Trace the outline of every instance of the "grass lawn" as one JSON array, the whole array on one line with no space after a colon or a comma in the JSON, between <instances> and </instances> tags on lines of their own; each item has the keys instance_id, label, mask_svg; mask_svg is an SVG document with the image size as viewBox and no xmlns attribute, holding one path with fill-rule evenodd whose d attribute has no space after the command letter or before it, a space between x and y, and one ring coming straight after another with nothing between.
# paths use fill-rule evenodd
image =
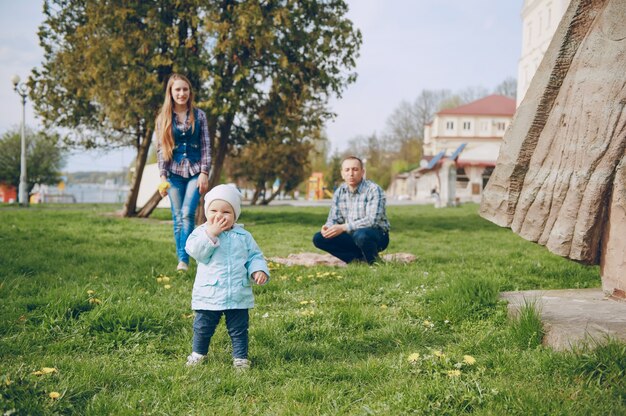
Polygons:
<instances>
[{"instance_id":1,"label":"grass lawn","mask_svg":"<svg viewBox=\"0 0 626 416\"><path fill-rule=\"evenodd\" d=\"M251 415L390 415L413 414L626 415L626 346L615 342L591 351L555 352L540 346L541 326L531 312L518 321L510 321L497 293L504 290L600 287L599 271L552 255L544 249L478 217L476 204L438 210L428 206L388 207L392 228L389 252L410 252L419 258L411 265L387 264L373 268L361 264L340 268L273 267L270 284L255 288L257 307L251 311L250 352L253 369L239 374L232 367L229 340L223 323L217 328L206 363L192 369L184 366L192 338L190 300L195 264L187 275L174 273L176 262L168 211L159 210L148 220L118 218L111 214L119 206L67 205L28 208L0 207L0 410L3 414L26 415L50 414ZM326 208L245 207L241 219L268 257L314 250L310 240L326 218Z\"/></svg>"}]
</instances>

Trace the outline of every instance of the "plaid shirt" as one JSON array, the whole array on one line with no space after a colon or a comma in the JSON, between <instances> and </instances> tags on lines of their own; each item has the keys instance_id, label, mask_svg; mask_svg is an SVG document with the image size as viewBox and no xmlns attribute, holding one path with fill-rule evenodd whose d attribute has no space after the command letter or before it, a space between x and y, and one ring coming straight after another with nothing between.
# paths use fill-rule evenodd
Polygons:
<instances>
[{"instance_id":1,"label":"plaid shirt","mask_svg":"<svg viewBox=\"0 0 626 416\"><path fill-rule=\"evenodd\" d=\"M363 179L354 192L351 192L347 184L342 184L335 192L333 196L332 205L325 225L330 226L334 224L348 224L348 232L363 228L378 228L386 232L391 228L386 215L386 198L384 192L381 187L369 180Z\"/></svg>"},{"instance_id":2,"label":"plaid shirt","mask_svg":"<svg viewBox=\"0 0 626 416\"><path fill-rule=\"evenodd\" d=\"M192 164L186 157L179 163L172 159L165 161L163 156L157 139L157 157L160 176L167 176L171 173L181 176L185 178L191 177L199 173L209 173L211 160L210 151L210 144L208 132L206 113L199 109L195 109L197 113L197 119L200 126L201 160ZM184 123L177 123L177 127L182 131L186 131L190 129L191 125L189 121L189 117L187 117Z\"/></svg>"}]
</instances>

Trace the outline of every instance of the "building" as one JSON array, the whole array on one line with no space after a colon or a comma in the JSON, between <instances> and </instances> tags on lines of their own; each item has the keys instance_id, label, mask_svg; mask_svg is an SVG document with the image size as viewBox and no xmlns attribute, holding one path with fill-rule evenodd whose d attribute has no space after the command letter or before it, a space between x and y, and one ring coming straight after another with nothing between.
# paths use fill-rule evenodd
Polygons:
<instances>
[{"instance_id":1,"label":"building","mask_svg":"<svg viewBox=\"0 0 626 416\"><path fill-rule=\"evenodd\" d=\"M17 202L17 191L16 187L10 185L4 184L0 184L0 202L5 203L13 203Z\"/></svg>"},{"instance_id":2,"label":"building","mask_svg":"<svg viewBox=\"0 0 626 416\"><path fill-rule=\"evenodd\" d=\"M518 66L517 101L517 106L521 102L540 63L550 43L558 25L568 6L571 0L525 0L523 6L521 14L522 20L522 43L521 54Z\"/></svg>"},{"instance_id":3,"label":"building","mask_svg":"<svg viewBox=\"0 0 626 416\"><path fill-rule=\"evenodd\" d=\"M501 142L505 132L512 120L516 104L514 99L499 95L491 95L455 108L441 110L435 116L432 122L425 126L424 137L424 148L425 160L422 166L414 171L399 175L395 178L389 190L390 198L421 200L439 197L442 205L448 205L452 202L479 202L484 188L496 163ZM451 161L457 169L455 173L450 173Z\"/></svg>"}]
</instances>

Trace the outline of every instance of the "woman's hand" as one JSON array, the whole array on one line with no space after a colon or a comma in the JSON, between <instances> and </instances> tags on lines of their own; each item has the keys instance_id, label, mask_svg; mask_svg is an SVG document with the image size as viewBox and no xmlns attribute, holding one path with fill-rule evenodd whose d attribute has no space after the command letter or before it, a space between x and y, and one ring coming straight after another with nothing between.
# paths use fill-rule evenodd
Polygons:
<instances>
[{"instance_id":1,"label":"woman's hand","mask_svg":"<svg viewBox=\"0 0 626 416\"><path fill-rule=\"evenodd\" d=\"M158 192L160 193L161 197L165 197L168 193L168 189L170 188L170 184L169 183L165 177L161 177L161 182L158 187Z\"/></svg>"},{"instance_id":2,"label":"woman's hand","mask_svg":"<svg viewBox=\"0 0 626 416\"><path fill-rule=\"evenodd\" d=\"M198 188L201 195L207 192L209 183L208 180L208 174L203 172L199 174L199 177L197 183Z\"/></svg>"}]
</instances>

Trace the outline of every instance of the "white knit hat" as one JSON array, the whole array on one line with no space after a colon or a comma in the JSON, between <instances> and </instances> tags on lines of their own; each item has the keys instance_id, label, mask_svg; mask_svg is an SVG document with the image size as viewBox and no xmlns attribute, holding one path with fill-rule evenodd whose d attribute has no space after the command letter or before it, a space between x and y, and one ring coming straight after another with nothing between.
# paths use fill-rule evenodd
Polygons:
<instances>
[{"instance_id":1,"label":"white knit hat","mask_svg":"<svg viewBox=\"0 0 626 416\"><path fill-rule=\"evenodd\" d=\"M231 185L222 184L214 187L204 197L205 201L204 208L206 213L207 210L212 201L217 200L222 200L230 204L234 211L235 221L239 218L241 211L241 203L242 195L235 186Z\"/></svg>"}]
</instances>

